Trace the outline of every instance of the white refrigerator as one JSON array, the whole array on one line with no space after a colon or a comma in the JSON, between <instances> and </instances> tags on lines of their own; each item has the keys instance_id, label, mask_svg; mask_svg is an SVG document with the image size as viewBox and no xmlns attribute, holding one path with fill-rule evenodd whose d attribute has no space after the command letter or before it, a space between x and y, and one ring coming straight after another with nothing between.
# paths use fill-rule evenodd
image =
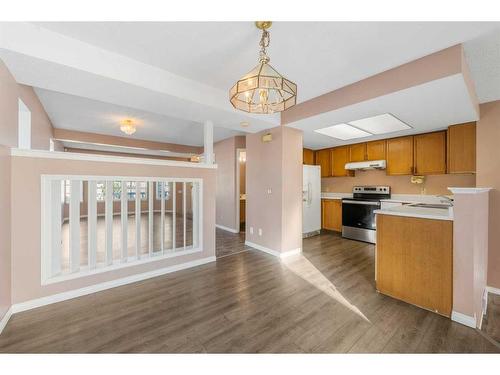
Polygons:
<instances>
[{"instance_id":1,"label":"white refrigerator","mask_svg":"<svg viewBox=\"0 0 500 375\"><path fill-rule=\"evenodd\" d=\"M302 229L303 237L308 237L319 233L321 229L321 175L320 166L303 165L303 214Z\"/></svg>"}]
</instances>

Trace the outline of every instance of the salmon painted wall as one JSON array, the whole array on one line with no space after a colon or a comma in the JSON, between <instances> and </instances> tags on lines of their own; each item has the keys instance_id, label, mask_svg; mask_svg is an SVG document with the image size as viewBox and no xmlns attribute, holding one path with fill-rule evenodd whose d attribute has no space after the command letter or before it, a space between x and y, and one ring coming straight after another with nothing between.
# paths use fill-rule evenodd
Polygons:
<instances>
[{"instance_id":1,"label":"salmon painted wall","mask_svg":"<svg viewBox=\"0 0 500 375\"><path fill-rule=\"evenodd\" d=\"M247 159L246 170L247 187L246 194L246 240L269 249L279 252L294 250L302 247L302 132L292 128L281 126L263 132L247 135L246 146ZM272 142L263 143L260 137L269 132L272 136ZM251 226L254 230L253 234L248 230ZM259 229L262 229L262 235L258 235Z\"/></svg>"},{"instance_id":2,"label":"salmon painted wall","mask_svg":"<svg viewBox=\"0 0 500 375\"><path fill-rule=\"evenodd\" d=\"M362 185L385 185L390 186L393 194L421 194L421 185L412 184L410 181L411 176L387 176L385 171L374 171L355 171L355 177L340 177L322 178L322 192L348 193L352 192L353 186ZM425 189L425 194L442 194L446 195L450 194L448 187L476 187L476 176L473 174L466 174L462 175L454 174L446 174L444 175L434 175L426 176Z\"/></svg>"},{"instance_id":3,"label":"salmon painted wall","mask_svg":"<svg viewBox=\"0 0 500 375\"><path fill-rule=\"evenodd\" d=\"M239 221L237 215L237 206L239 203L239 194L237 190L236 176L237 160L236 152L237 148L245 148L246 141L244 136L236 136L220 141L214 144L215 161L217 165L217 187L216 224L238 231L239 231Z\"/></svg>"},{"instance_id":4,"label":"salmon painted wall","mask_svg":"<svg viewBox=\"0 0 500 375\"><path fill-rule=\"evenodd\" d=\"M14 304L62 292L83 288L88 286L187 262L215 256L215 201L216 169L146 165L130 163L118 163L11 156L11 174L12 206L17 208L11 212L12 237L12 303ZM66 175L70 174L93 175L116 175L118 170L120 176L148 176L190 178L203 178L203 216L202 220L203 240L203 251L199 253L189 254L130 267L44 286L40 282L41 223L40 178L41 174L51 174Z\"/></svg>"},{"instance_id":5,"label":"salmon painted wall","mask_svg":"<svg viewBox=\"0 0 500 375\"><path fill-rule=\"evenodd\" d=\"M489 215L489 245L488 268L488 285L496 288L500 288L500 183L500 151L499 147L500 133L500 101L489 102L491 103L480 104L480 110L481 114L480 119L477 123L476 147L477 151L477 187L490 187L494 189L490 192Z\"/></svg>"}]
</instances>

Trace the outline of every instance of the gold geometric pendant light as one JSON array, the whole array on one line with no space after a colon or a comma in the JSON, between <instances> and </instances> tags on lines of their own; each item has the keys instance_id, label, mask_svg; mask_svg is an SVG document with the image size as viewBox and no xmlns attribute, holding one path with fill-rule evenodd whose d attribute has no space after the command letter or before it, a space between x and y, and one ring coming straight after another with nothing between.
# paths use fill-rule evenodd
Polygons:
<instances>
[{"instance_id":1,"label":"gold geometric pendant light","mask_svg":"<svg viewBox=\"0 0 500 375\"><path fill-rule=\"evenodd\" d=\"M283 111L295 105L296 103L297 85L280 74L269 64L270 59L266 53L266 48L269 46L270 38L269 32L266 30L271 27L272 21L257 21L255 26L262 30L262 36L259 44L261 48L259 60L259 64L236 83L230 90L230 101L234 108L251 113L266 114Z\"/></svg>"}]
</instances>

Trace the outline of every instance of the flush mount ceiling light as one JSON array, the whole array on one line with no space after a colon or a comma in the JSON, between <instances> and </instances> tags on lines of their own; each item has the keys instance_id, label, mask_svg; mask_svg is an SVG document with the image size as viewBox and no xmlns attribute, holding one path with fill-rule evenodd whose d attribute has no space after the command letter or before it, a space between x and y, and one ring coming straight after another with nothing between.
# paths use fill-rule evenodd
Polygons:
<instances>
[{"instance_id":1,"label":"flush mount ceiling light","mask_svg":"<svg viewBox=\"0 0 500 375\"><path fill-rule=\"evenodd\" d=\"M296 103L297 85L280 74L269 64L270 59L266 53L266 49L269 45L270 41L270 36L267 29L271 27L272 21L259 21L255 23L257 28L262 30L262 36L259 44L261 48L260 53L259 64L242 78L231 88L229 93L230 101L234 108L250 113L265 114L280 112L295 105Z\"/></svg>"},{"instance_id":2,"label":"flush mount ceiling light","mask_svg":"<svg viewBox=\"0 0 500 375\"><path fill-rule=\"evenodd\" d=\"M348 140L358 138L367 137L373 135L360 129L354 127L347 124L341 123L343 124L339 124L324 128L315 130L315 132L329 136L335 138L342 140Z\"/></svg>"},{"instance_id":3,"label":"flush mount ceiling light","mask_svg":"<svg viewBox=\"0 0 500 375\"><path fill-rule=\"evenodd\" d=\"M131 135L135 133L136 131L136 127L132 120L130 119L124 119L126 120L122 120L121 123L120 130L124 133L128 135Z\"/></svg>"},{"instance_id":4,"label":"flush mount ceiling light","mask_svg":"<svg viewBox=\"0 0 500 375\"><path fill-rule=\"evenodd\" d=\"M398 131L404 130L411 129L411 127L387 112L386 114L379 115L359 120L349 122L348 124L355 126L355 127L374 134L383 134Z\"/></svg>"}]
</instances>

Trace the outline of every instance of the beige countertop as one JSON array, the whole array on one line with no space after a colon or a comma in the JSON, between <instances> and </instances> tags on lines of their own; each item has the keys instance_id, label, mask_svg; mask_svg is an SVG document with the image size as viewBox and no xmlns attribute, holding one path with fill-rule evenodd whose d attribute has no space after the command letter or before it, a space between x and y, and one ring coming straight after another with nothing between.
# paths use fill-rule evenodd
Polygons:
<instances>
[{"instance_id":1,"label":"beige countertop","mask_svg":"<svg viewBox=\"0 0 500 375\"><path fill-rule=\"evenodd\" d=\"M419 207L414 207L410 205L402 205L400 206L392 207L384 209L375 210L374 213L377 214L381 214L399 216L412 217L429 219L440 220L446 220L453 221L453 207L446 209L437 208Z\"/></svg>"}]
</instances>

